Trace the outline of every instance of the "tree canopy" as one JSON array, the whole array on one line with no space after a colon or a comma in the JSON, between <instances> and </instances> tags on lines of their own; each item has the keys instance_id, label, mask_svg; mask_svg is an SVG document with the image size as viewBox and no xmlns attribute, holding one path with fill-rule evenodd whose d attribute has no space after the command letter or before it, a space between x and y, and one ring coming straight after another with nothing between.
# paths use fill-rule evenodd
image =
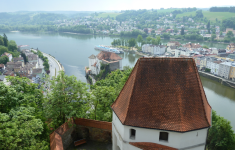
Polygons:
<instances>
[{"instance_id":1,"label":"tree canopy","mask_svg":"<svg viewBox=\"0 0 235 150\"><path fill-rule=\"evenodd\" d=\"M77 80L75 76L66 76L64 72L60 71L56 78L53 78L51 81L48 77L46 80L47 85L45 86L49 87L49 88L44 105L46 114L48 119L52 120L51 122L51 126L55 128L59 127L61 125L69 119L73 117L82 117L82 118L86 116L87 107L86 104L87 97L89 97L88 88L84 82L78 81Z\"/></svg>"},{"instance_id":2,"label":"tree canopy","mask_svg":"<svg viewBox=\"0 0 235 150\"><path fill-rule=\"evenodd\" d=\"M235 149L235 136L234 131L233 131L229 121L220 116L219 117L213 109L212 114L212 127L210 128L207 140L207 146L208 150L231 150Z\"/></svg>"}]
</instances>

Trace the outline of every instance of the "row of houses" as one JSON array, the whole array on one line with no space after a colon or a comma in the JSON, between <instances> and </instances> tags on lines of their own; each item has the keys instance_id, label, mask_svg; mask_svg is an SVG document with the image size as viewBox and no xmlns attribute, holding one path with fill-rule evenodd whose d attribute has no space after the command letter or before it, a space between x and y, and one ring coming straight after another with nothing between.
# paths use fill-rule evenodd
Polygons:
<instances>
[{"instance_id":1,"label":"row of houses","mask_svg":"<svg viewBox=\"0 0 235 150\"><path fill-rule=\"evenodd\" d=\"M198 69L203 70L204 70L213 74L217 76L218 76L222 77L226 79L235 80L235 64L234 59L232 62L231 59L221 59L221 58L216 56L214 57L199 56L195 56L193 57L198 68Z\"/></svg>"},{"instance_id":2,"label":"row of houses","mask_svg":"<svg viewBox=\"0 0 235 150\"><path fill-rule=\"evenodd\" d=\"M30 50L22 50L22 53L25 53L26 56L28 61L27 63L24 62L24 58L20 56L21 57L12 58L12 55L7 55L9 54L5 53L2 55L8 56L9 60L6 65L2 64L0 64L0 69L3 75L2 78L5 78L5 76L16 76L25 77L29 78L32 82L33 83L39 83L46 73L44 69L39 67L39 60L38 55L33 54Z\"/></svg>"}]
</instances>

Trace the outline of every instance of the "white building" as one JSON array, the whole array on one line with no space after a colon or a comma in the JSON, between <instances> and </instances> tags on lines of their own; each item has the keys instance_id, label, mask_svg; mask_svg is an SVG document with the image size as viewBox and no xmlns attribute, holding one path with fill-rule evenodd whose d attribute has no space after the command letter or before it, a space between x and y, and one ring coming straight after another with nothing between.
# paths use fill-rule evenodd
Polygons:
<instances>
[{"instance_id":1,"label":"white building","mask_svg":"<svg viewBox=\"0 0 235 150\"><path fill-rule=\"evenodd\" d=\"M122 58L117 55L117 54L110 52L101 51L97 56L96 56L92 54L89 58L88 56L89 60L89 69L91 70L91 74L95 74L96 75L100 73L101 65L102 64L109 64L109 67L110 71L114 71L114 70L118 69L122 70Z\"/></svg>"},{"instance_id":2,"label":"white building","mask_svg":"<svg viewBox=\"0 0 235 150\"><path fill-rule=\"evenodd\" d=\"M156 45L148 44L144 44L142 47L142 51L148 53L150 53L154 55L161 55L165 53L165 49L167 48L163 45Z\"/></svg>"},{"instance_id":3,"label":"white building","mask_svg":"<svg viewBox=\"0 0 235 150\"><path fill-rule=\"evenodd\" d=\"M12 61L12 54L5 52L0 56L7 56L8 57L10 62Z\"/></svg>"},{"instance_id":4,"label":"white building","mask_svg":"<svg viewBox=\"0 0 235 150\"><path fill-rule=\"evenodd\" d=\"M195 52L186 48L182 47L182 48L175 49L175 57L177 57L177 59L180 55L189 56L190 56Z\"/></svg>"},{"instance_id":5,"label":"white building","mask_svg":"<svg viewBox=\"0 0 235 150\"><path fill-rule=\"evenodd\" d=\"M219 64L223 62L221 61L213 61L211 65L211 73L217 75L219 74L219 67L220 65Z\"/></svg>"},{"instance_id":6,"label":"white building","mask_svg":"<svg viewBox=\"0 0 235 150\"><path fill-rule=\"evenodd\" d=\"M222 62L224 63L220 63L219 67L219 71L218 75L226 79L229 79L230 70L231 66L231 62Z\"/></svg>"},{"instance_id":7,"label":"white building","mask_svg":"<svg viewBox=\"0 0 235 150\"><path fill-rule=\"evenodd\" d=\"M204 150L206 145L206 141L208 130L211 125L211 107L208 102L201 82L199 76L195 63L192 58L140 58L137 62L133 70L118 97L111 107L113 111L112 130L113 150L141 150L162 149L175 150L179 149L192 150Z\"/></svg>"},{"instance_id":8,"label":"white building","mask_svg":"<svg viewBox=\"0 0 235 150\"><path fill-rule=\"evenodd\" d=\"M211 69L211 71L214 66L214 63L212 63L218 59L213 57L209 57L207 58L206 59L206 68Z\"/></svg>"}]
</instances>

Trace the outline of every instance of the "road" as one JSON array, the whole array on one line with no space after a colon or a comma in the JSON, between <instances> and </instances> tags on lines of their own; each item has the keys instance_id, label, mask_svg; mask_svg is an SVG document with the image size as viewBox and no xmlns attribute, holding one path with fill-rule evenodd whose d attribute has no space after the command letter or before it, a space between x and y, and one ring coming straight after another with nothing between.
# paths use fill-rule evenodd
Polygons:
<instances>
[{"instance_id":1,"label":"road","mask_svg":"<svg viewBox=\"0 0 235 150\"><path fill-rule=\"evenodd\" d=\"M59 62L56 62L56 60L52 58L53 57L47 54L42 52L45 57L47 57L49 62L47 63L49 63L50 77L57 76L59 72L60 71L62 70L61 66L57 63ZM39 68L44 68L43 63L43 62L39 57ZM35 53L37 50L34 49Z\"/></svg>"},{"instance_id":2,"label":"road","mask_svg":"<svg viewBox=\"0 0 235 150\"><path fill-rule=\"evenodd\" d=\"M60 70L61 70L61 66L52 58L53 57L48 55L48 54L43 53L43 55L47 57L49 62L50 71L50 75L49 73L50 77L55 76L57 76Z\"/></svg>"}]
</instances>

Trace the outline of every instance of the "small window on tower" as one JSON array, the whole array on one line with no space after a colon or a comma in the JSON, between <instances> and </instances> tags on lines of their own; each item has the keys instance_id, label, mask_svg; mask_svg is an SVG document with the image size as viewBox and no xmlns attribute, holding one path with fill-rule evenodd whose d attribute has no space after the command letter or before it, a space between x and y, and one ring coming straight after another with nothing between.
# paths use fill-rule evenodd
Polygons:
<instances>
[{"instance_id":1,"label":"small window on tower","mask_svg":"<svg viewBox=\"0 0 235 150\"><path fill-rule=\"evenodd\" d=\"M166 141L168 141L168 132L160 132L159 140Z\"/></svg>"},{"instance_id":2,"label":"small window on tower","mask_svg":"<svg viewBox=\"0 0 235 150\"><path fill-rule=\"evenodd\" d=\"M135 129L130 129L130 139L134 139L133 140L135 139L136 131Z\"/></svg>"}]
</instances>

